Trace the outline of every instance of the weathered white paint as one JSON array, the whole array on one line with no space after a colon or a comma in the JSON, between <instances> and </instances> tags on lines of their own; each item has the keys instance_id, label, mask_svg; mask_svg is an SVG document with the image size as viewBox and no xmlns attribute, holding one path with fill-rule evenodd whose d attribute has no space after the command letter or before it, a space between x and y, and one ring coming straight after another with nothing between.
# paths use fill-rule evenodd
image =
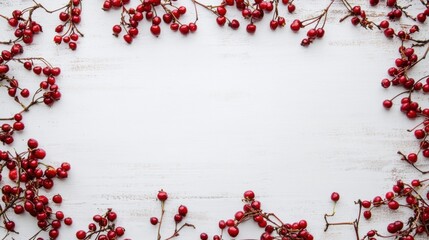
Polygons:
<instances>
[{"instance_id":1,"label":"weathered white paint","mask_svg":"<svg viewBox=\"0 0 429 240\"><path fill-rule=\"evenodd\" d=\"M339 3L332 6L337 10L330 15L325 38L308 48L298 46L306 31L294 34L286 27L273 32L268 28L268 21L260 22L255 36L248 36L243 25L238 31L217 27L214 16L201 9L198 32L185 37L171 31L162 23L162 35L157 39L150 34L148 23L144 19L141 34L131 46L111 36L111 28L119 19L119 12L100 11L101 1L85 1L81 30L86 34L75 53L50 42L58 16L38 15L45 32L37 38L34 45L26 48L26 56L44 56L64 70L59 84L64 95L62 101L52 108L38 107L27 114L26 131L20 137L22 144L27 137L36 137L48 153L47 161L55 163L71 162L72 170L69 179L57 185L51 194L61 193L65 199L61 209L75 220L74 227L62 229L61 239L69 239L77 229L86 228L93 214L100 213L112 206L119 214L119 224L126 227L128 237L135 239L154 239L157 231L149 223L149 217L159 215L159 203L155 201L156 192L163 187L172 197L167 206L169 220L180 204L188 205L190 212L186 221L197 225L197 230L184 230L182 239L196 239L201 231L217 235L217 220L230 218L241 206L241 194L248 189L254 189L266 210L276 213L287 222L308 219L310 231L319 239L353 239L352 228L337 227L324 234L323 214L331 210L330 193L335 190L343 194L337 210L339 220L352 220L357 212L352 200L384 194L397 178L411 179L418 176L414 170L400 162L395 152L399 149L411 150L417 144L405 130L415 125L396 111L385 111L381 106L382 100L395 94L397 90L385 91L378 84L396 57L397 42L391 44L380 34L353 27L348 23L337 23L344 13ZM329 1L297 2L297 13L286 16L289 24L294 18L314 15L314 11L322 9ZM260 231L250 223L243 227L238 239L259 238ZM16 239L24 239L36 230L28 224L17 229L21 234ZM14 6L2 2L1 13L9 13ZM172 230L173 220L165 225L164 230ZM187 2L189 13L194 11Z\"/></svg>"}]
</instances>

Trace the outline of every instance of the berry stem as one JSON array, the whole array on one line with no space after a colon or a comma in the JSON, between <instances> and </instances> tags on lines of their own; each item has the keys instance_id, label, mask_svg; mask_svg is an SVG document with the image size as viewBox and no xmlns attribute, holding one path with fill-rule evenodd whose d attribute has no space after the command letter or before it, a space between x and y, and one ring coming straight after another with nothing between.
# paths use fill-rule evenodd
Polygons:
<instances>
[{"instance_id":1,"label":"berry stem","mask_svg":"<svg viewBox=\"0 0 429 240\"><path fill-rule=\"evenodd\" d=\"M161 240L161 227L163 220L163 219L165 212L165 201L161 201L161 213L160 220L158 225L158 229L157 240Z\"/></svg>"}]
</instances>

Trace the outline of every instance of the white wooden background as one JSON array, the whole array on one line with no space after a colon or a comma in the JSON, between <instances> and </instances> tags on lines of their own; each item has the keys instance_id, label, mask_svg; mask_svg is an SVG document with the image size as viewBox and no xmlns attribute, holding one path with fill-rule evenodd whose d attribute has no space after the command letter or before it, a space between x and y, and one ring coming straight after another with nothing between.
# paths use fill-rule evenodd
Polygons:
<instances>
[{"instance_id":1,"label":"white wooden background","mask_svg":"<svg viewBox=\"0 0 429 240\"><path fill-rule=\"evenodd\" d=\"M398 178L412 179L420 176L412 168L399 161L396 150L413 150L416 143L406 129L415 125L396 110L386 112L380 104L383 100L396 94L397 90L384 91L379 85L397 56L398 42L389 42L382 35L354 27L348 22L340 24L337 20L345 14L338 2L333 5L334 11L329 17L325 38L305 49L299 45L306 31L295 34L287 27L272 32L268 26L269 17L257 25L257 33L252 36L246 33L244 23L238 31L217 27L214 16L200 8L197 33L186 36L172 32L163 23L161 37L152 37L145 19L139 35L131 46L111 36L111 27L119 21L119 11L101 12L102 1L85 1L80 29L86 34L74 52L52 43L53 30L58 21L58 15L36 14L45 30L26 51L25 56L43 56L62 69L60 83L63 99L52 108L37 107L25 116L26 131L17 138L16 149L23 145L28 137L36 137L48 153L47 161L59 164L65 160L73 164L70 177L56 186L49 194L61 193L64 199L61 209L75 220L72 227L62 229L60 239L71 239L75 231L86 227L93 215L112 207L119 213L119 225L126 227L128 237L135 239L155 239L157 229L148 223L150 216L159 216L160 206L155 199L157 191L163 188L171 196L166 206L168 213L163 236L169 236L173 227L172 217L180 203L188 206L190 212L185 221L197 225L197 230L184 230L181 239L198 239L199 233L218 234L217 221L229 218L242 207L241 196L245 190L254 189L265 210L275 212L288 223L305 218L309 223L309 231L318 239L354 239L352 227L336 227L324 234L323 214L331 210L330 194L333 190L342 193L338 208L338 220L353 220L358 212L352 201L384 194ZM329 1L310 0L299 3L296 13L288 15L281 11L289 23L295 18L309 17L326 6ZM259 239L261 231L249 223L240 228L239 239ZM30 1L0 2L0 13L8 14L17 6L26 6ZM16 239L26 239L36 230L32 221L16 228L21 234ZM378 211L370 224L376 224L388 212ZM188 20L193 21L193 9L188 1L182 1L188 8ZM63 3L56 2L47 4L53 8ZM16 70L16 76L26 75ZM362 230L368 230L368 224L364 224ZM9 29L3 21L2 29Z\"/></svg>"}]
</instances>

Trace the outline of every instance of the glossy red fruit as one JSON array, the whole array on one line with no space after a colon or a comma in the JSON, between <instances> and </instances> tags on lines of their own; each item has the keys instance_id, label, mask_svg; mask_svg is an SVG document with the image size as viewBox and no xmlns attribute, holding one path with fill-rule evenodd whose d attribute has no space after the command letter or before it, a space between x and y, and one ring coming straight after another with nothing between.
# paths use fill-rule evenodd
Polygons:
<instances>
[{"instance_id":1,"label":"glossy red fruit","mask_svg":"<svg viewBox=\"0 0 429 240\"><path fill-rule=\"evenodd\" d=\"M157 196L158 200L162 201L166 201L168 199L168 195L167 192L166 192L161 189L158 193Z\"/></svg>"},{"instance_id":2,"label":"glossy red fruit","mask_svg":"<svg viewBox=\"0 0 429 240\"><path fill-rule=\"evenodd\" d=\"M331 200L335 202L336 202L340 199L340 195L336 192L333 192L331 195Z\"/></svg>"},{"instance_id":3,"label":"glossy red fruit","mask_svg":"<svg viewBox=\"0 0 429 240\"><path fill-rule=\"evenodd\" d=\"M291 30L295 32L299 31L302 26L302 24L300 20L296 19L295 19L290 26Z\"/></svg>"},{"instance_id":4,"label":"glossy red fruit","mask_svg":"<svg viewBox=\"0 0 429 240\"><path fill-rule=\"evenodd\" d=\"M152 25L150 29L151 33L155 36L159 36L161 32L161 29L159 25Z\"/></svg>"},{"instance_id":5,"label":"glossy red fruit","mask_svg":"<svg viewBox=\"0 0 429 240\"><path fill-rule=\"evenodd\" d=\"M235 226L230 227L228 229L228 234L232 237L236 237L239 233L239 229Z\"/></svg>"}]
</instances>

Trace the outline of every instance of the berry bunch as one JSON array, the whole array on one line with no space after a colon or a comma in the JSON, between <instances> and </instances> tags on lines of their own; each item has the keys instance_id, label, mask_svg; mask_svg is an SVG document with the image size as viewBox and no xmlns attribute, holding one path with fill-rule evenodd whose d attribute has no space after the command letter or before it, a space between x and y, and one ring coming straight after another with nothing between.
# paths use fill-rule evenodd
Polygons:
<instances>
[{"instance_id":1,"label":"berry bunch","mask_svg":"<svg viewBox=\"0 0 429 240\"><path fill-rule=\"evenodd\" d=\"M406 90L391 98L383 101L383 106L387 109L392 108L394 100L399 97L402 96L400 103L400 111L404 113L409 119L421 118L422 119L418 125L409 131L414 132L414 136L419 140L419 147L417 151L406 154L398 152L402 157L403 160L410 164L419 171L423 173L428 173L415 165L420 155L425 158L429 158L429 142L426 140L429 129L429 108L422 107L418 99L418 94L425 94L429 92L429 75L426 75L417 79L413 78L410 71L426 57L429 49L429 45L425 47L428 48L420 58L415 52L415 46L407 47L401 45L398 50L400 57L395 59L395 66L388 69L387 73L390 77L382 80L381 84L383 88L388 88L392 86L404 88Z\"/></svg>"},{"instance_id":2,"label":"berry bunch","mask_svg":"<svg viewBox=\"0 0 429 240\"><path fill-rule=\"evenodd\" d=\"M187 227L195 228L195 226L191 224L187 223L180 225L182 221L186 216L188 212L188 210L186 206L182 205L180 205L177 212L174 216L175 227L174 231L170 237L166 238L166 240L172 239L179 236L181 230ZM161 202L161 215L159 219L156 217L152 217L150 218L150 222L153 226L158 225L158 229L157 240L161 240L161 227L162 225L165 212L165 202L168 198L168 193L161 189L158 193L157 195L157 199Z\"/></svg>"},{"instance_id":3,"label":"berry bunch","mask_svg":"<svg viewBox=\"0 0 429 240\"><path fill-rule=\"evenodd\" d=\"M58 194L53 196L51 202L48 197L42 193L53 188L55 180L67 178L70 167L69 163L62 163L60 167L56 168L45 163L46 152L39 145L35 139L29 139L27 143L28 150L20 153L5 151L0 151L0 176L8 175L8 180L4 179L1 185L2 201L0 208L0 215L3 220L3 226L7 231L6 236L12 233L16 233L15 228L16 224L12 219L12 214L20 215L26 212L36 220L37 225L41 230L29 239L35 239L42 232L48 232L49 239L56 239L59 235L62 224L68 225L72 224L71 218L65 218L63 212L53 210L52 203L61 204L63 198Z\"/></svg>"},{"instance_id":4,"label":"berry bunch","mask_svg":"<svg viewBox=\"0 0 429 240\"><path fill-rule=\"evenodd\" d=\"M223 0L222 3L216 6L212 5L206 5L197 1L193 2L197 4L208 10L217 16L216 21L219 26L224 26L228 21L228 26L233 29L238 29L240 25L239 20L235 19L231 19L227 17L227 7L235 6L238 11L240 11L242 16L248 23L245 30L249 33L255 33L256 29L255 23L263 19L266 14L272 13L272 19L269 25L272 30L285 26L286 22L285 18L279 15L279 8L280 0L269 1L261 0L246 1L244 0ZM292 1L282 0L283 5L287 5L288 11L291 13L295 11L295 6Z\"/></svg>"},{"instance_id":5,"label":"berry bunch","mask_svg":"<svg viewBox=\"0 0 429 240\"><path fill-rule=\"evenodd\" d=\"M76 43L81 35L83 38L83 35L79 30L76 25L80 23L81 19L82 5L81 0L70 0L66 5L61 8L55 11L61 11L59 14L59 19L64 23L57 26L54 30L59 34L54 37L54 42L58 44L64 43L68 44L69 48L73 50L77 49L77 43ZM66 31L63 30L66 29Z\"/></svg>"},{"instance_id":6,"label":"berry bunch","mask_svg":"<svg viewBox=\"0 0 429 240\"><path fill-rule=\"evenodd\" d=\"M327 220L335 215L335 204L333 214L325 214L325 219L326 225L325 232L331 225L352 225L355 230L357 240L362 239L375 240L378 238L388 238L406 240L414 240L416 236L425 234L429 236L429 207L428 203L429 197L429 193L426 189L429 179L421 180L414 179L408 184L400 180L393 186L391 191L386 192L384 197L378 196L374 197L372 201L366 200L360 200L356 202L359 208L358 218L351 222L338 222L332 223ZM362 217L368 220L372 218L372 213L383 207L388 209L393 212L403 209L412 209L406 212L410 215L403 216L399 219L392 222L387 223L386 230L382 230L370 229L361 239L359 225ZM339 194L333 193L331 199L336 203L339 199ZM338 198L333 197L338 195Z\"/></svg>"},{"instance_id":7,"label":"berry bunch","mask_svg":"<svg viewBox=\"0 0 429 240\"><path fill-rule=\"evenodd\" d=\"M234 214L234 218L226 220L221 220L218 225L221 231L220 235L213 236L213 240L219 240L223 239L223 234L226 229L229 236L233 238L237 237L239 234L239 225L252 219L263 231L259 238L262 240L284 239L293 240L311 240L315 238L307 231L307 221L303 220L293 223L285 223L273 213L264 212L261 207L261 202L255 199L255 193L250 190L243 193L243 201L244 203L243 210L238 211ZM209 236L205 233L201 233L200 238L202 240L207 240Z\"/></svg>"},{"instance_id":8,"label":"berry bunch","mask_svg":"<svg viewBox=\"0 0 429 240\"><path fill-rule=\"evenodd\" d=\"M197 29L196 20L188 24L182 23L180 19L187 11L186 6L176 6L174 2L170 0L141 0L140 4L133 8L127 8L126 5L129 1L106 0L103 5L103 9L107 11L111 9L121 9L121 14L120 23L113 26L113 36L119 36L124 29L124 33L123 37L124 41L130 44L133 40L133 38L137 37L139 33L138 26L144 18L152 24L150 28L151 33L155 36L159 36L161 33L161 28L160 24L163 22L170 25L170 29L173 31L178 31L184 35L195 32ZM164 12L162 16L158 15L160 11Z\"/></svg>"},{"instance_id":9,"label":"berry bunch","mask_svg":"<svg viewBox=\"0 0 429 240\"><path fill-rule=\"evenodd\" d=\"M102 240L115 240L121 238L125 234L125 230L123 227L119 227L114 224L117 218L117 214L111 209L108 209L106 213L102 215L97 215L99 214L93 216L93 222L88 225L88 231L80 230L76 232L76 238L80 240L87 240L91 239Z\"/></svg>"},{"instance_id":10,"label":"berry bunch","mask_svg":"<svg viewBox=\"0 0 429 240\"><path fill-rule=\"evenodd\" d=\"M10 26L15 28L14 34L17 39L0 42L4 44L12 44L21 41L27 44L31 44L33 42L34 36L42 32L42 27L40 24L33 20L33 13L38 9L42 9L48 13L53 13L61 11L59 14L59 19L64 23L57 26L55 30L58 34L63 34L54 36L54 43L60 44L61 42L68 43L70 49L74 50L78 47L76 42L80 36L84 35L77 29L76 25L81 22L81 17L80 17L82 9L81 0L69 0L69 2L62 7L54 10L49 10L39 3L33 0L34 5L21 10L16 9L12 12L11 17L0 15L3 18L7 20ZM68 29L63 33L64 28Z\"/></svg>"},{"instance_id":11,"label":"berry bunch","mask_svg":"<svg viewBox=\"0 0 429 240\"><path fill-rule=\"evenodd\" d=\"M13 99L12 101L19 105L22 109L13 116L9 117L0 117L0 122L1 126L0 131L0 141L6 144L10 144L14 141L13 134L16 131L22 131L25 127L23 121L23 113L29 111L30 108L35 105L41 103L51 106L57 101L61 99L61 93L55 79L61 74L61 69L53 66L43 58L19 58L18 56L23 52L23 48L20 44L16 43L8 50L2 50L0 58L0 88L3 88L7 90L7 94ZM32 70L35 75L39 75L43 74L46 78L40 81L39 88L34 91L23 86L21 81L12 76L11 71L13 62L20 64L27 70Z\"/></svg>"},{"instance_id":12,"label":"berry bunch","mask_svg":"<svg viewBox=\"0 0 429 240\"><path fill-rule=\"evenodd\" d=\"M302 28L304 28L311 25L315 25L312 28L307 31L307 37L302 40L301 43L302 46L309 46L312 42L313 44L314 40L322 38L325 34L325 30L324 29L330 7L331 7L335 0L332 0L330 3L323 11L320 15L304 20L295 19L290 26L291 30L295 32L297 32Z\"/></svg>"}]
</instances>

